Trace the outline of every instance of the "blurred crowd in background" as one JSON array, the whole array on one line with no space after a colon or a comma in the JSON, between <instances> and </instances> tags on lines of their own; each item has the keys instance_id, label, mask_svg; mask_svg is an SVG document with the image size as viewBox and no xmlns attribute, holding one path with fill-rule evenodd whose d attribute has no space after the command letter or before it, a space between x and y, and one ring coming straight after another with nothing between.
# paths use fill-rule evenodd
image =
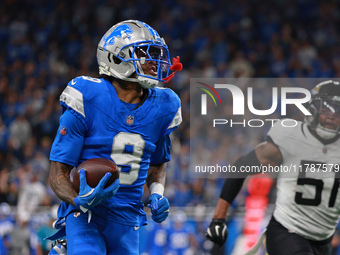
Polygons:
<instances>
[{"instance_id":1,"label":"blurred crowd in background","mask_svg":"<svg viewBox=\"0 0 340 255\"><path fill-rule=\"evenodd\" d=\"M46 254L47 248L41 247L40 237L51 231L47 226L53 214L49 209L60 202L48 186L47 179L49 171L49 151L57 130L61 110L59 96L69 81L75 77L83 75L97 77L96 47L101 37L114 24L125 19L136 19L146 22L159 32L169 46L171 57L180 56L184 67L167 86L174 90L181 99L184 123L172 135L172 161L168 164L166 192L172 206L182 208L197 207L191 217L201 217L206 214L205 209L216 205L223 179L200 179L190 178L189 160L190 110L189 94L190 78L287 77L291 78L330 77L340 77L340 49L338 28L340 24L340 10L338 1L296 0L273 0L269 1L249 0L236 1L210 0L204 1L182 0L149 1L111 0L77 0L73 1L59 0L6 0L0 2L0 198L0 254L7 254L4 250L11 248L11 254L30 254L20 248L19 243L33 254ZM232 132L220 152L222 157L236 158L252 149L254 145L264 139L264 131L250 143L237 131ZM205 227L194 225L195 231L186 230L179 240L187 233L187 243L180 243L179 247L190 247L191 254L208 254L209 248L203 248ZM32 238L32 231L36 239L27 243L27 236ZM175 225L175 216L170 218L170 223ZM4 219L9 219L6 226L1 225ZM168 254L177 254L167 247ZM43 212L36 208L48 208Z\"/></svg>"}]
</instances>

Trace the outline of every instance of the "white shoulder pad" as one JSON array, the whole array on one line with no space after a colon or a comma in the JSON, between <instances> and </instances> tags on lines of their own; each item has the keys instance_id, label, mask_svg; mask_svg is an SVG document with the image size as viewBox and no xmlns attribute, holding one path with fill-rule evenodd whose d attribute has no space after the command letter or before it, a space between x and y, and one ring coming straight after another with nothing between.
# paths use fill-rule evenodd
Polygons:
<instances>
[{"instance_id":1,"label":"white shoulder pad","mask_svg":"<svg viewBox=\"0 0 340 255\"><path fill-rule=\"evenodd\" d=\"M291 119L285 118L287 119L282 119L275 122L273 126L271 128L268 133L268 137L269 135L277 145L280 145L280 143L286 143L288 138L296 135L297 131L298 130L299 130L301 126L301 122Z\"/></svg>"},{"instance_id":2,"label":"white shoulder pad","mask_svg":"<svg viewBox=\"0 0 340 255\"><path fill-rule=\"evenodd\" d=\"M181 107L179 107L177 112L175 116L169 126L168 129L170 129L180 125L182 121Z\"/></svg>"},{"instance_id":3,"label":"white shoulder pad","mask_svg":"<svg viewBox=\"0 0 340 255\"><path fill-rule=\"evenodd\" d=\"M70 107L80 114L84 117L85 117L84 104L83 99L83 95L81 92L74 88L69 86L67 86L60 96L60 101L63 102Z\"/></svg>"}]
</instances>

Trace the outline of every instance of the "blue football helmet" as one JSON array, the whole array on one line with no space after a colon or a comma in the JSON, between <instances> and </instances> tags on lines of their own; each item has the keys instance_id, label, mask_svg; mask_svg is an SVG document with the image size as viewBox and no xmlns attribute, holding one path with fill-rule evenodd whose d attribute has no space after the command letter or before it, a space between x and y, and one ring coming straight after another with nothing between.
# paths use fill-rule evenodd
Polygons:
<instances>
[{"instance_id":1,"label":"blue football helmet","mask_svg":"<svg viewBox=\"0 0 340 255\"><path fill-rule=\"evenodd\" d=\"M331 116L334 118L340 118L340 83L336 81L331 80L327 80L316 85L311 91L311 99L307 106L308 110L311 112L312 116L306 116L305 120L316 132L319 136L325 139L331 139L340 134L340 125L331 129L324 127L322 123L320 123L320 114Z\"/></svg>"},{"instance_id":2,"label":"blue football helmet","mask_svg":"<svg viewBox=\"0 0 340 255\"><path fill-rule=\"evenodd\" d=\"M168 48L165 42L153 28L143 22L135 20L128 20L119 23L110 28L101 39L98 45L97 52L97 59L99 67L99 73L103 74L127 81L137 82L145 88L152 88L169 75L170 61ZM148 61L154 61L155 64L151 74L145 74L141 66Z\"/></svg>"}]
</instances>

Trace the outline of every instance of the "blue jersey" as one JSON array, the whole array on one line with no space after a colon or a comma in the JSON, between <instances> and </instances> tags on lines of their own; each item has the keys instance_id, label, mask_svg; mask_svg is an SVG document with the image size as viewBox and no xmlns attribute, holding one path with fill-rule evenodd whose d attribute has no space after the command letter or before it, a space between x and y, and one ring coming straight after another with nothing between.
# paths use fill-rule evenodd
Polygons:
<instances>
[{"instance_id":1,"label":"blue jersey","mask_svg":"<svg viewBox=\"0 0 340 255\"><path fill-rule=\"evenodd\" d=\"M139 226L146 223L146 218L141 200L144 185L150 164L160 164L170 160L170 134L182 122L180 102L179 98L172 90L160 88L149 89L145 101L140 106L121 102L112 84L106 80L82 76L70 81L60 97L60 101L63 108L63 114L60 119L59 129L51 150L50 160L71 165L75 167L85 160L92 158L105 158L112 159L117 165L120 172L120 188L113 198L103 202L93 209L92 213L101 217L105 214L105 219L133 226ZM76 207L64 203L59 211L59 216L64 216Z\"/></svg>"},{"instance_id":2,"label":"blue jersey","mask_svg":"<svg viewBox=\"0 0 340 255\"><path fill-rule=\"evenodd\" d=\"M169 254L183 255L188 253L188 252L190 248L190 238L193 234L189 226L184 226L184 225L178 228L174 227L173 227L168 230L168 237L169 241L168 245L169 247Z\"/></svg>"}]
</instances>

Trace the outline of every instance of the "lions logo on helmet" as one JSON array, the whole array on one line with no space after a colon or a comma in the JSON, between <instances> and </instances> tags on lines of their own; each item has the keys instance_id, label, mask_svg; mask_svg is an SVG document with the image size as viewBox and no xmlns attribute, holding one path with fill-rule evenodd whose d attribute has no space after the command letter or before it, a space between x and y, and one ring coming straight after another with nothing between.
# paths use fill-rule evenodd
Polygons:
<instances>
[{"instance_id":1,"label":"lions logo on helmet","mask_svg":"<svg viewBox=\"0 0 340 255\"><path fill-rule=\"evenodd\" d=\"M332 118L340 118L340 83L332 80L328 80L320 83L314 87L311 91L312 97L307 106L312 115L306 117L305 122L312 127L321 138L326 139L331 139L340 134L340 125L334 127L329 123L327 127L324 123L320 123L320 115L326 115Z\"/></svg>"},{"instance_id":2,"label":"lions logo on helmet","mask_svg":"<svg viewBox=\"0 0 340 255\"><path fill-rule=\"evenodd\" d=\"M103 48L106 50L106 47L109 45L113 45L115 41L115 37L121 37L125 35L126 35L128 39L132 38L129 36L133 31L129 25L124 24L114 29L109 35L105 34L103 38L104 44Z\"/></svg>"},{"instance_id":3,"label":"lions logo on helmet","mask_svg":"<svg viewBox=\"0 0 340 255\"><path fill-rule=\"evenodd\" d=\"M169 76L170 64L169 53L168 48L165 42L153 28L142 22L135 20L127 20L119 23L110 28L105 34L98 45L97 52L97 59L99 67L99 73L114 77L126 81L137 82L145 88L152 88L157 85L161 81L165 81L165 78ZM141 65L145 64L148 61L154 61L157 70L155 70L153 75L144 73Z\"/></svg>"}]
</instances>

